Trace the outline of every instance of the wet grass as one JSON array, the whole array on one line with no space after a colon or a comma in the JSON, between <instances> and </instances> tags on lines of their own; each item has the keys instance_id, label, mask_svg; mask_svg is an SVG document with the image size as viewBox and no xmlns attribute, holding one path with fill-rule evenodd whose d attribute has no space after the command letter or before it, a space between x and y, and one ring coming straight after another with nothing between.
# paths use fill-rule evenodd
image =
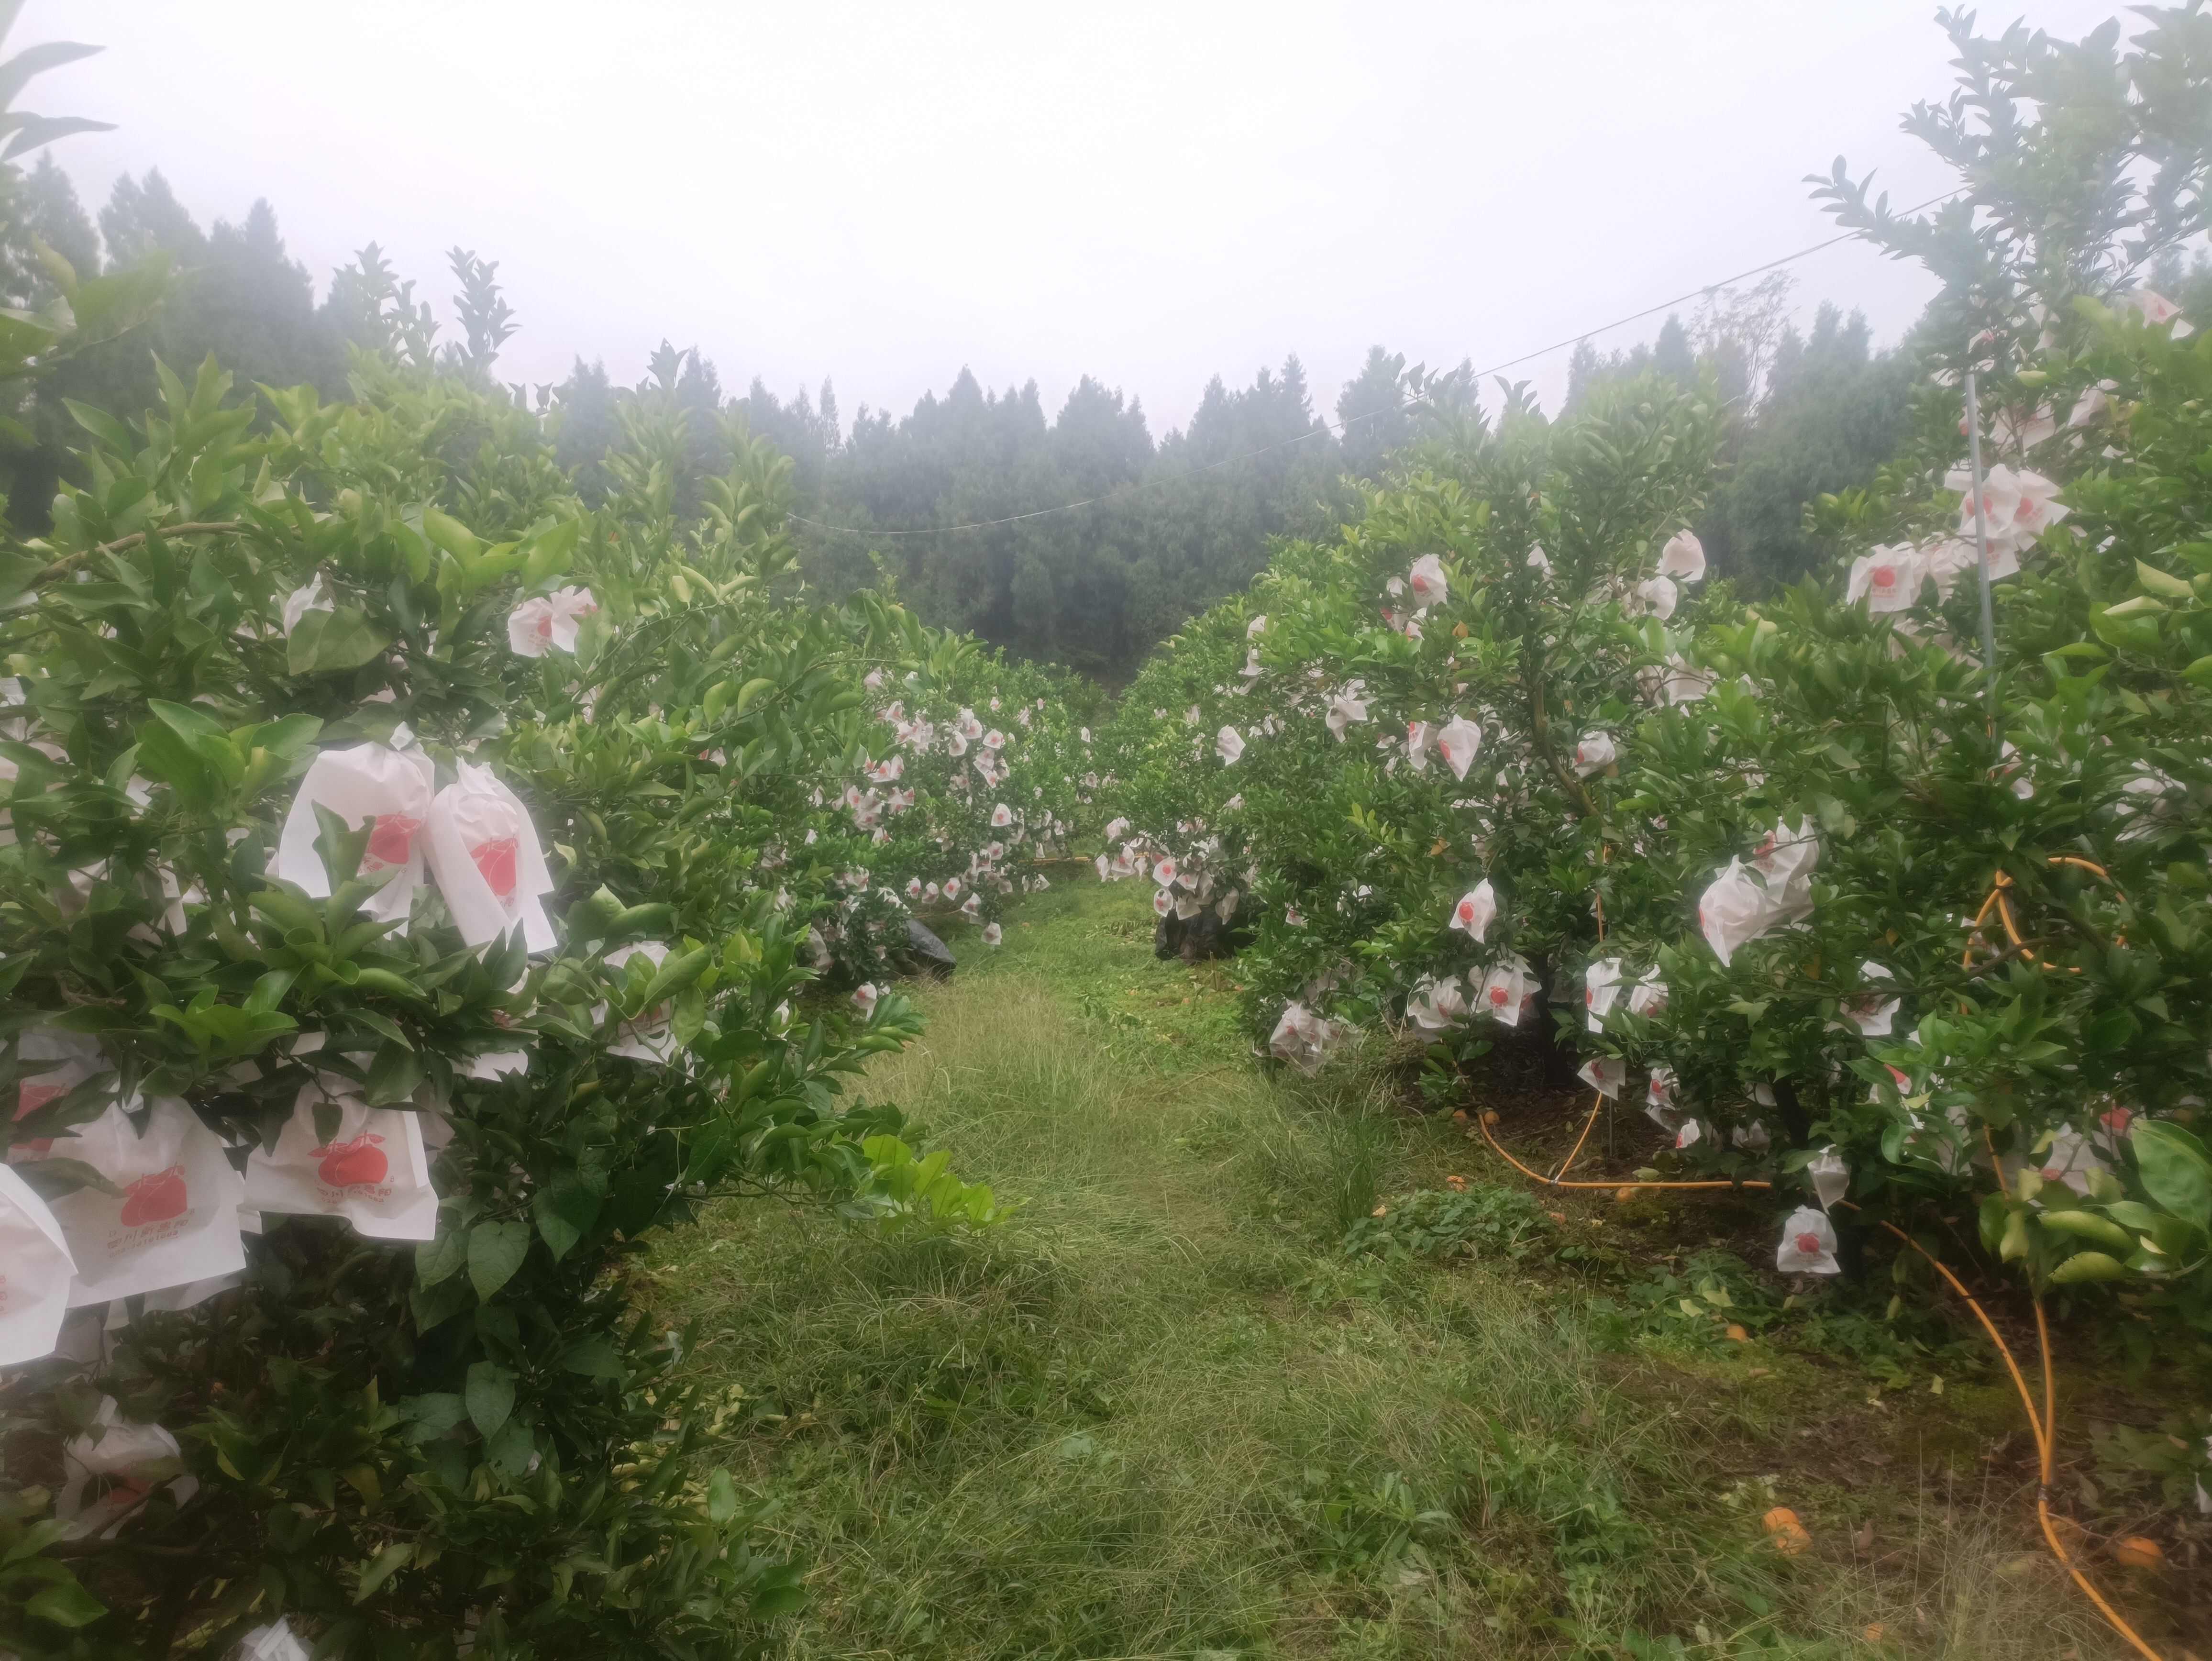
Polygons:
<instances>
[{"instance_id":1,"label":"wet grass","mask_svg":"<svg viewBox=\"0 0 2212 1661\"><path fill-rule=\"evenodd\" d=\"M866 1089L912 1113L963 1173L1025 1203L1012 1222L977 1238L884 1238L811 1211L732 1207L673 1243L654 1266L666 1317L698 1323L700 1363L738 1398L714 1457L778 1507L768 1530L809 1568L810 1607L777 1628L771 1648L786 1658L1729 1656L2104 1657L2116 1649L2034 1552L2021 1524L2014 1459L1984 1457L2005 1405L1975 1365L1940 1341L1887 1349L1838 1311L1821 1328L1697 1234L1704 1221L1594 1203L1549 1211L1448 1120L1405 1114L1387 1068L1353 1062L1315 1085L1261 1071L1236 1019L1234 966L1156 963L1139 897L1086 885L1036 897L992 955L966 940L955 981L916 990L932 1023L926 1040L872 1073ZM1779 1502L1802 1516L1814 1547L1785 1559L1765 1542L1759 1515Z\"/></svg>"}]
</instances>

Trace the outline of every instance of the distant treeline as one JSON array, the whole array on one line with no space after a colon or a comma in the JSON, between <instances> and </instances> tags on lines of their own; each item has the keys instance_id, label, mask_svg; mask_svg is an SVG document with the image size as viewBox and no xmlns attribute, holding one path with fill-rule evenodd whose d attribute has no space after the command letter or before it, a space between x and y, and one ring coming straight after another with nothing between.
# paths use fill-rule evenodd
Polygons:
<instances>
[{"instance_id":1,"label":"distant treeline","mask_svg":"<svg viewBox=\"0 0 2212 1661\"><path fill-rule=\"evenodd\" d=\"M757 380L734 395L701 354L663 347L647 376L691 410L703 468L733 418L794 458L801 518L791 526L812 581L835 592L890 581L928 620L1118 683L1181 622L1262 569L1275 537L1323 532L1426 422L1471 414L1481 393L1468 365L1432 373L1377 346L1323 419L1296 356L1237 387L1216 376L1187 425L1156 438L1138 401L1087 376L1049 413L1035 382L994 392L965 370L902 417L863 407L845 424L830 384L782 399ZM0 484L18 526L40 526L76 434L64 400L128 409L155 401L155 355L182 366L213 352L241 381L344 389L349 343L386 339L394 311L430 331L427 311L374 254L333 275L319 303L307 269L288 257L270 204L257 201L240 223L199 228L157 172L118 180L94 225L62 170L45 160L23 180L16 220L0 238L0 284L11 305L42 304L50 295L33 235L87 273L165 251L180 275L152 331L79 356L43 382L0 447ZM1596 380L1652 368L1686 380L1711 374L1735 412L1722 484L1698 529L1717 569L1753 589L1796 580L1816 554L1801 525L1814 496L1865 483L1896 450L1912 418L1913 344L1875 352L1864 319L1822 305L1808 333L1789 325L1787 280L1776 277L1744 293L1722 293L1687 320L1670 317L1652 342L1606 355L1584 344L1571 362L1569 406ZM544 412L586 501L599 494L629 387L580 358L562 384L514 391ZM465 338L443 355L484 374L512 326L489 267L455 250ZM1091 506L1024 519L1076 501Z\"/></svg>"}]
</instances>

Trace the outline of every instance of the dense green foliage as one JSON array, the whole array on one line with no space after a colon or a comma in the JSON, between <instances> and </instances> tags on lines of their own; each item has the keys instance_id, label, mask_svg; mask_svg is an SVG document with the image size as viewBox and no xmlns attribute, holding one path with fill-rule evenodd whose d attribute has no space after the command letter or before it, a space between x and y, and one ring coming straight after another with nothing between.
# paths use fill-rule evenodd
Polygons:
<instances>
[{"instance_id":1,"label":"dense green foliage","mask_svg":"<svg viewBox=\"0 0 2212 1661\"><path fill-rule=\"evenodd\" d=\"M867 861L975 885L975 918L1012 891L1078 806L1079 745L1045 676L932 630L876 595L827 606L793 569L787 459L649 391L620 399L596 509L582 504L546 423L491 387L489 366L509 326L488 268L463 259L465 339L439 352L424 317L371 260L355 271L344 395L303 386L243 395L211 356L188 381L151 357L157 402L142 416L60 401L76 438L45 537L0 545L0 1086L10 1092L7 1373L0 1390L0 1646L27 1658L215 1653L283 1621L327 1656L732 1655L797 1598L795 1571L754 1548L754 1510L699 1456L715 1406L681 1368L687 1341L641 1317L626 1264L647 1240L718 1196L773 1193L896 1228L992 1222L995 1202L902 1142L896 1107L848 1105L843 1081L918 1025L879 978L906 952L908 904ZM886 824L859 824L841 795L893 752L871 692L889 681L916 703L1020 707L990 767L943 756ZM160 289L162 260L89 278L40 249L61 304L15 319L14 376L40 375L30 408Z\"/></svg>"},{"instance_id":2,"label":"dense green foliage","mask_svg":"<svg viewBox=\"0 0 2212 1661\"><path fill-rule=\"evenodd\" d=\"M2204 229L2212 12L2154 9L2130 51L2112 25L2072 46L2016 29L1991 40L1951 20L1963 72L1959 99L1908 123L1960 170L1961 194L1924 218L1894 217L1839 167L1820 190L1845 224L1929 266L1945 286L1922 342L1906 443L1873 489L1822 497L1817 529L1850 566L1745 604L1680 527L1697 521L1721 447L1717 388L1657 359L1632 379L1600 374L1555 424L1520 406L1413 452L1334 541L1288 548L1249 594L1200 619L1138 679L1108 745L1142 835L1109 875L1152 857L1162 891L1198 861L1242 868L1258 934L1248 974L1258 1027L1284 1058L1313 1068L1355 1026L1399 1020L1431 1036L1431 1080L1439 1092L1534 996L1603 1097L1642 1096L1674 1145L1662 1166L1769 1182L1802 1203L1777 1249L1783 1269L1834 1274L1869 1220L1914 1229L1977 1205L1989 1254L2021 1263L2037 1293L2116 1282L2124 1305L2202 1345L2212 1333L2212 1165L2202 1137L2212 992L2205 800L2212 782L2212 501L2204 474L2212 347L2145 279ZM1977 660L1978 588L1961 375L1978 371L1997 630L1995 673Z\"/></svg>"}]
</instances>

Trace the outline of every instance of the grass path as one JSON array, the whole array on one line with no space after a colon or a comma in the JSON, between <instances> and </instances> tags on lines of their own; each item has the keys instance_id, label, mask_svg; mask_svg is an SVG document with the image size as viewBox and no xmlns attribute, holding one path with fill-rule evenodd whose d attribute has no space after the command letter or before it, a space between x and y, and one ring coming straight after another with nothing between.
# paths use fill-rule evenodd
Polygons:
<instances>
[{"instance_id":1,"label":"grass path","mask_svg":"<svg viewBox=\"0 0 2212 1661\"><path fill-rule=\"evenodd\" d=\"M781 1506L770 1526L810 1568L811 1608L778 1629L775 1652L792 1658L1480 1657L1589 1653L1830 1656L2103 1657L2111 1647L2025 1546L2008 1488L1978 1463L1993 1392L1961 1371L1939 1421L1831 1356L1720 1336L1726 1314L1768 1320L1749 1282L1673 1238L1648 1247L1626 1216L1552 1214L1480 1159L1449 1123L1399 1112L1377 1074L1285 1082L1252 1067L1235 1021L1232 967L1156 963L1147 912L1127 890L1082 885L1030 901L995 955L965 946L956 980L914 990L931 1019L927 1040L870 1075L869 1092L906 1107L963 1173L1024 1203L1012 1222L976 1239L884 1238L811 1211L737 1207L688 1232L655 1262L665 1313L699 1323L701 1358L733 1391L720 1461ZM1806 1517L1814 1549L1785 1561L1764 1542L1757 1518L1778 1497ZM1972 1433L1932 1446L1929 1427L1965 1416Z\"/></svg>"}]
</instances>

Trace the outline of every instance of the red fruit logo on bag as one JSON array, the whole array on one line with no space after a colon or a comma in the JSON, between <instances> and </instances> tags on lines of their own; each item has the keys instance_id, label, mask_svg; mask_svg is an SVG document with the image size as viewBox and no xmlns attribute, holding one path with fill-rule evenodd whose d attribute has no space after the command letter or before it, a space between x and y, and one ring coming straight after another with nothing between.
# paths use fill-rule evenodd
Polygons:
<instances>
[{"instance_id":1,"label":"red fruit logo on bag","mask_svg":"<svg viewBox=\"0 0 2212 1661\"><path fill-rule=\"evenodd\" d=\"M14 1118L19 1121L67 1093L67 1086L25 1082L19 1085L17 1107ZM50 1155L54 1138L35 1138L17 1141L10 1146L8 1154L11 1162L30 1159L43 1159Z\"/></svg>"},{"instance_id":2,"label":"red fruit logo on bag","mask_svg":"<svg viewBox=\"0 0 2212 1661\"><path fill-rule=\"evenodd\" d=\"M471 856L495 896L503 902L513 895L517 883L517 861L519 837L507 837L477 844L470 849Z\"/></svg>"},{"instance_id":3,"label":"red fruit logo on bag","mask_svg":"<svg viewBox=\"0 0 2212 1661\"><path fill-rule=\"evenodd\" d=\"M389 1171L389 1161L379 1146L383 1139L379 1135L365 1132L348 1141L335 1142L313 1151L319 1162L318 1175L322 1183L336 1189L382 1183Z\"/></svg>"},{"instance_id":4,"label":"red fruit logo on bag","mask_svg":"<svg viewBox=\"0 0 2212 1661\"><path fill-rule=\"evenodd\" d=\"M422 820L399 814L374 815L364 860L365 869L392 868L405 866L411 857L413 838L422 827Z\"/></svg>"},{"instance_id":5,"label":"red fruit logo on bag","mask_svg":"<svg viewBox=\"0 0 2212 1661\"><path fill-rule=\"evenodd\" d=\"M19 1085L17 1106L15 1117L21 1120L66 1093L68 1086L24 1082Z\"/></svg>"},{"instance_id":6,"label":"red fruit logo on bag","mask_svg":"<svg viewBox=\"0 0 2212 1661\"><path fill-rule=\"evenodd\" d=\"M176 1165L139 1177L128 1185L119 1220L122 1226L127 1228L169 1220L183 1214L188 1208L188 1194L182 1165Z\"/></svg>"}]
</instances>

